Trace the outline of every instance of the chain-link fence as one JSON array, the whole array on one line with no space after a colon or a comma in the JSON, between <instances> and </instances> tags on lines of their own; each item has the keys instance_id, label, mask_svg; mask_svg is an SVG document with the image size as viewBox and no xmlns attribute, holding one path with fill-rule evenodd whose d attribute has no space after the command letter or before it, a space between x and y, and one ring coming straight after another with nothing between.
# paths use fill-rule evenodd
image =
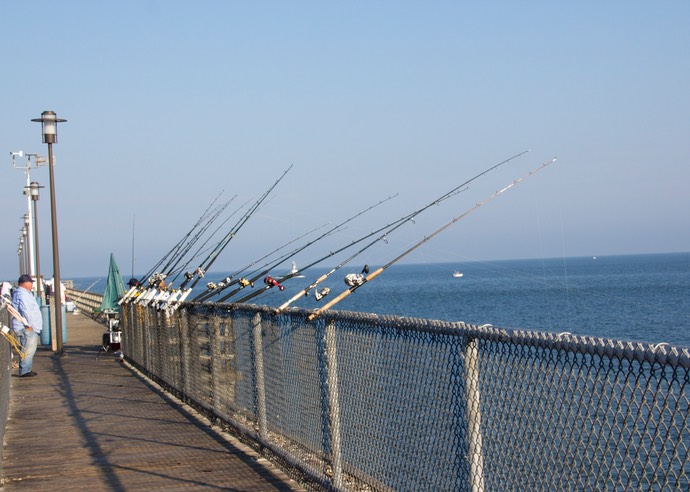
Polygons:
<instances>
[{"instance_id":1,"label":"chain-link fence","mask_svg":"<svg viewBox=\"0 0 690 492\"><path fill-rule=\"evenodd\" d=\"M4 437L6 424L9 414L9 410L12 364L11 343L6 339L0 338L0 442L4 442ZM0 309L0 329L8 327L7 336L13 336L13 332L11 329L11 317L5 308ZM3 449L0 446L0 479L2 476Z\"/></svg>"},{"instance_id":2,"label":"chain-link fence","mask_svg":"<svg viewBox=\"0 0 690 492\"><path fill-rule=\"evenodd\" d=\"M296 309L275 316L267 307L189 304L173 313L128 304L122 315L124 352L128 359L190 401L231 425L235 430L327 488L338 490L471 490L475 491L632 490L686 490L690 489L689 349L618 342L611 340L503 329L420 319L333 312L307 323L308 312Z\"/></svg>"}]
</instances>

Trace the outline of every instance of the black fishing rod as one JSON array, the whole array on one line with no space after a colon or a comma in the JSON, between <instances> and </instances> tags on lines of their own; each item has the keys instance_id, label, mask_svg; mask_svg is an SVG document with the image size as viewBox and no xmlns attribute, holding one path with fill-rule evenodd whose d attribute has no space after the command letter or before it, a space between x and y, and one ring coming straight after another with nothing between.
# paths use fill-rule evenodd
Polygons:
<instances>
[{"instance_id":1,"label":"black fishing rod","mask_svg":"<svg viewBox=\"0 0 690 492\"><path fill-rule=\"evenodd\" d=\"M236 198L237 194L228 201L216 208L213 215L208 219L200 229L186 244L177 256L177 260L166 270L163 273L168 277L175 275L175 277L170 281L169 285L173 284L177 277L177 270L178 266L191 250L198 241L205 235L208 230L216 221L235 198ZM180 271L184 269L196 256L195 256L199 251L203 249L210 239L215 235L219 228L216 229L197 250L197 251L180 269Z\"/></svg>"},{"instance_id":2,"label":"black fishing rod","mask_svg":"<svg viewBox=\"0 0 690 492\"><path fill-rule=\"evenodd\" d=\"M397 196L396 194L382 200L377 203L370 206L344 221L338 224L317 238L291 252L283 257L280 258L270 266L248 281L252 284L269 273L274 268L325 237L331 234L343 226L367 212L380 205ZM249 298L253 297L267 289L275 286L282 290L285 288L272 277L268 276L264 279L265 287L252 294ZM217 302L223 302L233 296L245 287L243 286L232 291ZM285 277L286 278L292 278L296 273Z\"/></svg>"},{"instance_id":3,"label":"black fishing rod","mask_svg":"<svg viewBox=\"0 0 690 492\"><path fill-rule=\"evenodd\" d=\"M432 207L438 205L445 200L465 190L468 185L493 170L529 152L528 149L496 164L467 180L434 200L428 204L397 220L363 237L349 245L323 258L319 262L381 232L385 230L383 234L372 241L313 282L307 287L301 290L290 299L274 310L274 314L278 314L287 307L301 297L308 295L309 291L315 288L323 281L367 250L380 241L385 241L390 234L408 222L413 220L423 212ZM317 300L329 293L331 289L327 289Z\"/></svg>"},{"instance_id":4,"label":"black fishing rod","mask_svg":"<svg viewBox=\"0 0 690 492\"><path fill-rule=\"evenodd\" d=\"M235 272L227 277L222 281L218 283L208 283L208 291L200 294L191 300L194 302L202 302L210 297L217 294L224 289L241 281L241 279L233 280L233 279L258 263L265 260L291 244L298 241L324 227L326 225L321 225L291 240Z\"/></svg>"},{"instance_id":5,"label":"black fishing rod","mask_svg":"<svg viewBox=\"0 0 690 492\"><path fill-rule=\"evenodd\" d=\"M161 269L161 271L166 270L184 244L192 234L206 218L212 208L223 192L222 190L214 199L188 232L176 244L146 275L139 280L140 284L151 276L155 272L156 272L166 259L170 258L166 266Z\"/></svg>"},{"instance_id":6,"label":"black fishing rod","mask_svg":"<svg viewBox=\"0 0 690 492\"><path fill-rule=\"evenodd\" d=\"M161 276L155 273L156 271L168 257L174 257L176 253L179 249L193 232L203 222L207 215L224 191L223 189L214 199L188 232L180 240L143 276L137 280L137 285L130 286L130 288L117 303L120 304L125 301L127 301L134 295L136 291L140 291L144 289L144 282L148 279L150 284L154 284L154 277L157 278Z\"/></svg>"},{"instance_id":7,"label":"black fishing rod","mask_svg":"<svg viewBox=\"0 0 690 492\"><path fill-rule=\"evenodd\" d=\"M374 240L361 249L318 279L308 287L300 291L288 301L275 310L276 315L293 302L303 295L307 295L311 288L315 288L318 284L378 242L384 240L394 231L409 221L413 221L420 213L465 190L467 186L477 179L502 165L507 163L529 152L529 149L508 158L494 165L471 178L442 195L427 205L396 221L373 232L368 234L336 251L328 254L303 268L302 271L323 261L379 233L383 230L387 230L384 234ZM253 293L235 302L238 303L245 302L257 296L259 293ZM330 289L326 288L318 295L317 300L319 300L330 293ZM288 275L277 280L277 284L281 284L286 280L293 277L295 275ZM273 287L269 283L268 288Z\"/></svg>"},{"instance_id":8,"label":"black fishing rod","mask_svg":"<svg viewBox=\"0 0 690 492\"><path fill-rule=\"evenodd\" d=\"M171 280L170 285L172 286L181 273L188 268L191 263L202 255L217 247L217 243L207 248L208 244L225 225L229 220L233 217L243 208L249 203L249 200L239 207L222 222L206 239L199 247L193 255L181 266L172 271L170 274L176 276Z\"/></svg>"},{"instance_id":9,"label":"black fishing rod","mask_svg":"<svg viewBox=\"0 0 690 492\"><path fill-rule=\"evenodd\" d=\"M184 289L191 280L194 279L189 289L193 289L201 278L202 278L218 257L243 226L256 211L273 190L293 167L291 164L283 173L256 202L252 206L238 222L218 244L214 249L200 265L192 272L185 273L185 279L180 286L180 290Z\"/></svg>"},{"instance_id":10,"label":"black fishing rod","mask_svg":"<svg viewBox=\"0 0 690 492\"><path fill-rule=\"evenodd\" d=\"M187 269L192 262L197 259L203 254L205 254L212 249L216 247L216 244L210 247L206 247L209 241L224 227L226 223L248 204L252 200L248 200L230 214L207 238L204 242L190 258L181 266L173 270L170 275L176 275L171 282L171 285L178 278L180 273Z\"/></svg>"},{"instance_id":11,"label":"black fishing rod","mask_svg":"<svg viewBox=\"0 0 690 492\"><path fill-rule=\"evenodd\" d=\"M556 161L556 157L532 170L527 174L517 179L500 190L497 191L482 201L478 202L474 206L441 227L428 236L416 243L405 251L389 262L373 272L369 273L366 277L358 276L350 281L351 286L324 306L316 310L308 316L307 320L311 321L330 308L354 292L360 287L378 276L388 268L424 244L443 231L467 216L471 213L521 182L535 174L549 165Z\"/></svg>"}]
</instances>

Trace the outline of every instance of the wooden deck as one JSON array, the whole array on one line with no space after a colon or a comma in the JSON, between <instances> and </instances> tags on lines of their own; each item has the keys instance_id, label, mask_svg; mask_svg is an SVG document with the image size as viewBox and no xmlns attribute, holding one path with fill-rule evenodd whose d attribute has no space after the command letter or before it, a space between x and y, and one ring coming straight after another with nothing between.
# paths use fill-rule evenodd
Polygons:
<instances>
[{"instance_id":1,"label":"wooden deck","mask_svg":"<svg viewBox=\"0 0 690 492\"><path fill-rule=\"evenodd\" d=\"M111 352L96 358L104 328L85 316L67 314L68 338L65 357L55 358L47 349L39 348L33 363L38 376L33 378L12 377L10 415L5 436L2 490L80 490L98 491L166 490L294 491L302 489L278 469L243 444L212 427L194 411L178 403L124 365Z\"/></svg>"}]
</instances>

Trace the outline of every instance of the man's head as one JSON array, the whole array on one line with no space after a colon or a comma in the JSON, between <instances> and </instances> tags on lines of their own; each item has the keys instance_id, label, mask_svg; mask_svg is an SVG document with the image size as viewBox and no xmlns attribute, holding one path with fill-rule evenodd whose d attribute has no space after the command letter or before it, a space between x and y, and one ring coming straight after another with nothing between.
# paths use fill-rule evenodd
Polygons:
<instances>
[{"instance_id":1,"label":"man's head","mask_svg":"<svg viewBox=\"0 0 690 492\"><path fill-rule=\"evenodd\" d=\"M33 279L30 275L26 274L19 276L18 282L17 282L20 287L23 287L29 290L32 290Z\"/></svg>"}]
</instances>

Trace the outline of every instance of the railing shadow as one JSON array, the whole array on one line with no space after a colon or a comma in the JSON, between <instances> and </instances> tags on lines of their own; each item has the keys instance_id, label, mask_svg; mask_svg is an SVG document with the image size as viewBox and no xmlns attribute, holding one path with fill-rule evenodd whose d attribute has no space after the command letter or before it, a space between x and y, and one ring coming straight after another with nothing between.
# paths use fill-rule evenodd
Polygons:
<instances>
[{"instance_id":1,"label":"railing shadow","mask_svg":"<svg viewBox=\"0 0 690 492\"><path fill-rule=\"evenodd\" d=\"M52 369L58 377L58 391L66 403L75 428L79 433L92 459L90 465L96 468L111 491L127 490L120 476L124 472L133 472L177 482L182 486L202 486L206 488L222 490L238 490L231 487L210 484L194 479L188 479L166 473L164 469L151 470L146 468L120 464L108 455L114 439L124 439L130 442L148 442L154 445L173 446L182 450L229 453L228 459L240 460L243 464L268 482L277 482L275 476L252 458L198 419L198 417L181 407L169 396L132 370L125 367L117 366L117 371L125 371L126 376L144 386L146 390L162 401L180 416L184 425L192 426L202 434L210 438L219 446L214 448L193 442L182 444L139 435L128 436L118 432L113 432L119 422L130 420L143 421L139 427L172 424L180 420L162 418L158 415L147 415L146 408L139 411L133 410L136 405L150 405L150 401L144 402L131 391L127 394L127 385L104 383L110 385L107 391L116 393L112 398L125 399L124 405L113 405L112 409L104 412L93 405L94 397L102 399L103 395L85 394L91 391L81 391L79 387L83 384L76 373L71 373L77 358L83 358L82 364L114 364L113 354L101 355L101 361L95 361L99 348L90 346L69 346L68 357L52 357ZM273 483L268 490L286 491L291 490L288 486L278 483ZM110 431L103 431L103 419L113 422ZM94 377L98 378L102 371L93 371ZM117 387L123 387L125 391L117 392ZM90 381L91 386L99 381Z\"/></svg>"}]
</instances>

